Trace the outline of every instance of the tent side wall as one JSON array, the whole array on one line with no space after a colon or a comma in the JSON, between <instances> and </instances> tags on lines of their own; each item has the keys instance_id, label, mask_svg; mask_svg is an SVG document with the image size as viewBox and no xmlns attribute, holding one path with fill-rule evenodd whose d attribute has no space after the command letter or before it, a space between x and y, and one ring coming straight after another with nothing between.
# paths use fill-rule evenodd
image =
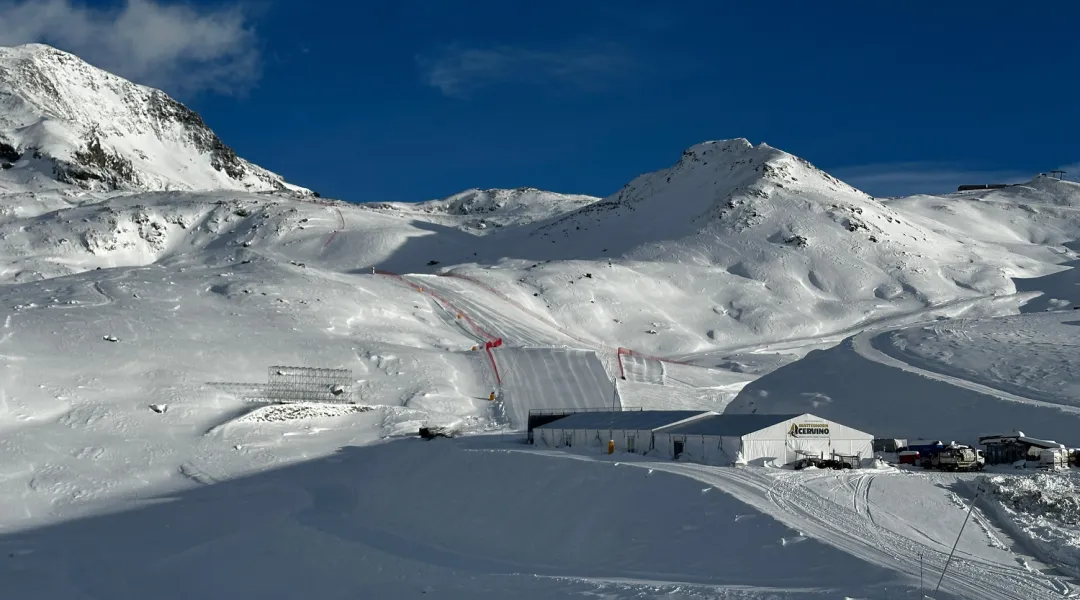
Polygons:
<instances>
[{"instance_id":1,"label":"tent side wall","mask_svg":"<svg viewBox=\"0 0 1080 600\"><path fill-rule=\"evenodd\" d=\"M642 454L647 452L652 448L652 430L568 429L559 429L548 427L536 427L534 431L534 445L559 448L569 446L573 448L597 447L606 448L609 440L614 440L616 452L629 452L628 439L633 439L634 453Z\"/></svg>"},{"instance_id":2,"label":"tent side wall","mask_svg":"<svg viewBox=\"0 0 1080 600\"><path fill-rule=\"evenodd\" d=\"M874 436L810 414L805 414L741 436L674 433L653 430L595 429L558 429L538 426L534 431L534 444L544 447L565 447L568 439L572 448L602 447L605 452L609 440L614 440L616 452L629 452L628 439L632 438L634 453L670 459L675 458L675 442L682 442L682 460L706 464L724 466L733 464L741 451L748 464L761 465L770 462L789 464L804 454L827 457L832 454L858 456L864 465L873 461ZM811 426L815 424L827 425L828 433L813 431L792 435L792 425Z\"/></svg>"},{"instance_id":3,"label":"tent side wall","mask_svg":"<svg viewBox=\"0 0 1080 600\"><path fill-rule=\"evenodd\" d=\"M654 432L654 455L669 459L675 459L674 448L676 440L683 443L683 451L680 458L692 462L720 466L728 466L733 464L743 441L738 437L700 435L658 432Z\"/></svg>"}]
</instances>

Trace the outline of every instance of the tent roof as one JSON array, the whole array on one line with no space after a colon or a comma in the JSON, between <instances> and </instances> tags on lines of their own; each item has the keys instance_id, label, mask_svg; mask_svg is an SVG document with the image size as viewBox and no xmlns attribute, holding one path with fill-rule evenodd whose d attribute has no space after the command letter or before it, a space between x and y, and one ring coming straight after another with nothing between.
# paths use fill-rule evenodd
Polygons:
<instances>
[{"instance_id":1,"label":"tent roof","mask_svg":"<svg viewBox=\"0 0 1080 600\"><path fill-rule=\"evenodd\" d=\"M706 411L672 410L646 410L642 411L620 411L588 412L574 413L546 424L538 426L534 429L587 429L652 430L671 425L690 418L711 414Z\"/></svg>"},{"instance_id":2,"label":"tent roof","mask_svg":"<svg viewBox=\"0 0 1080 600\"><path fill-rule=\"evenodd\" d=\"M698 435L730 437L740 437L801 416L801 414L771 415L762 414L719 414L663 429L662 433L673 434Z\"/></svg>"}]
</instances>

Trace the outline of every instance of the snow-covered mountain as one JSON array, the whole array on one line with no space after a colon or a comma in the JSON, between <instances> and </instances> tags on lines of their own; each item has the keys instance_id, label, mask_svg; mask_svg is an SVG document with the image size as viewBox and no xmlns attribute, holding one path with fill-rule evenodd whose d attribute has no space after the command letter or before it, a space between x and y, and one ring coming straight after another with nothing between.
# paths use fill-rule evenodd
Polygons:
<instances>
[{"instance_id":1,"label":"snow-covered mountain","mask_svg":"<svg viewBox=\"0 0 1080 600\"><path fill-rule=\"evenodd\" d=\"M162 190L203 190L286 191L307 195L309 190L288 184L279 176L242 159L207 127L198 115L163 92L135 84L87 64L79 58L46 45L32 44L0 50L0 185L13 182L41 189L52 187L56 181L91 190L157 191Z\"/></svg>"},{"instance_id":2,"label":"snow-covered mountain","mask_svg":"<svg viewBox=\"0 0 1080 600\"><path fill-rule=\"evenodd\" d=\"M1016 291L1012 277L1032 277L1050 273L1073 254L1061 245L1078 223L1072 215L1049 216L1060 200L1040 208L1048 217L1016 222L1026 229L1024 241L983 234L977 228L1000 229L991 215L967 221L965 230L947 230L901 201L883 203L783 151L740 139L700 144L687 150L673 167L638 177L616 194L566 214L518 228L505 228L487 237L482 245L440 248L443 264L471 263L454 271L475 276L537 310L555 312L555 319L611 342L644 331L656 332L643 344L659 354L701 353L715 348L815 335L964 298L1008 295ZM992 198L1013 198L1014 212L1026 210L1028 196L1067 197L1075 192L1069 183L1039 178L1028 185L1001 190ZM959 194L937 199L960 210L981 196Z\"/></svg>"},{"instance_id":3,"label":"snow-covered mountain","mask_svg":"<svg viewBox=\"0 0 1080 600\"><path fill-rule=\"evenodd\" d=\"M442 199L416 203L389 202L367 204L372 208L398 212L435 222L441 222L466 229L477 234L490 233L506 226L519 226L556 217L601 200L592 196L555 193L526 187L512 189L470 189Z\"/></svg>"},{"instance_id":4,"label":"snow-covered mountain","mask_svg":"<svg viewBox=\"0 0 1080 600\"><path fill-rule=\"evenodd\" d=\"M953 508L964 483L881 469L838 475L761 469L721 470L635 456L528 457L519 437L372 444L435 424L467 433L514 430L530 408L631 406L763 412L806 410L878 433L912 437L1007 429L1014 417L1058 437L1080 430L1067 345L1073 312L1025 316L1048 279L1066 276L1080 232L1080 186L1043 177L1006 189L878 201L782 150L740 139L696 144L669 168L642 175L606 199L530 190L474 190L419 204L322 201L237 157L193 114L160 93L121 80L44 46L25 46L0 54L0 208L0 514L0 597L218 598L310 593L313 580L323 595L551 598L571 595L770 598L913 597L919 568L940 569L965 516ZM1054 598L1065 585L977 513L943 588L958 598ZM275 364L348 369L355 404L251 405L238 390L259 386ZM649 502L615 506L584 495L551 492L591 485ZM1044 298L1051 309L1080 304L1071 279ZM715 562L715 539L738 539L740 551ZM661 520L640 506L667 505Z\"/></svg>"}]
</instances>

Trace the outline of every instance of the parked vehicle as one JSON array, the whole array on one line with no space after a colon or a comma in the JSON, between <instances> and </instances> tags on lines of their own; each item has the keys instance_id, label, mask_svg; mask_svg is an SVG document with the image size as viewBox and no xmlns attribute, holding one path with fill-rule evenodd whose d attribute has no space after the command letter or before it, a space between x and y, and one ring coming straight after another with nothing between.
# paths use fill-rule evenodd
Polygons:
<instances>
[{"instance_id":1,"label":"parked vehicle","mask_svg":"<svg viewBox=\"0 0 1080 600\"><path fill-rule=\"evenodd\" d=\"M981 469L985 463L985 459L980 462L977 451L967 446L954 445L946 447L923 460L923 467L949 471L972 471Z\"/></svg>"},{"instance_id":2,"label":"parked vehicle","mask_svg":"<svg viewBox=\"0 0 1080 600\"><path fill-rule=\"evenodd\" d=\"M1069 456L1068 449L1063 448L1043 449L1040 452L1039 468L1053 470L1069 468Z\"/></svg>"},{"instance_id":3,"label":"parked vehicle","mask_svg":"<svg viewBox=\"0 0 1080 600\"><path fill-rule=\"evenodd\" d=\"M810 456L806 456L795 461L792 465L795 470L800 470L812 466L821 469L832 469L836 470L847 469L852 469L858 467L858 457L834 454L829 458Z\"/></svg>"},{"instance_id":4,"label":"parked vehicle","mask_svg":"<svg viewBox=\"0 0 1080 600\"><path fill-rule=\"evenodd\" d=\"M920 459L920 452L912 450L905 450L898 453L898 462L901 464L906 464L915 465L919 463Z\"/></svg>"}]
</instances>

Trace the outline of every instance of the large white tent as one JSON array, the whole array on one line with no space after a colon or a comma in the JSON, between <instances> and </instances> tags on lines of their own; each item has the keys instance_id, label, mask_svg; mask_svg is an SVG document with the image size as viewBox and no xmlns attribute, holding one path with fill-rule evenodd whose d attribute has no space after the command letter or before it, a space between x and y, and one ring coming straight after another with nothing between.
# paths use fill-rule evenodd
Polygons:
<instances>
[{"instance_id":1,"label":"large white tent","mask_svg":"<svg viewBox=\"0 0 1080 600\"><path fill-rule=\"evenodd\" d=\"M806 413L800 415L722 414L709 416L661 428L653 432L653 444L656 450L666 452L669 457L707 464L722 465L741 464L762 465L768 463L787 464L807 455L827 458L832 455L856 456L862 464L873 459L873 435L824 419L812 414Z\"/></svg>"},{"instance_id":2,"label":"large white tent","mask_svg":"<svg viewBox=\"0 0 1080 600\"><path fill-rule=\"evenodd\" d=\"M574 413L534 428L532 432L533 445L555 447L577 447L600 446L606 449L610 440L614 440L616 451L645 454L653 448L653 432L662 427L686 423L715 414L703 411L627 410L622 411L586 412Z\"/></svg>"}]
</instances>

